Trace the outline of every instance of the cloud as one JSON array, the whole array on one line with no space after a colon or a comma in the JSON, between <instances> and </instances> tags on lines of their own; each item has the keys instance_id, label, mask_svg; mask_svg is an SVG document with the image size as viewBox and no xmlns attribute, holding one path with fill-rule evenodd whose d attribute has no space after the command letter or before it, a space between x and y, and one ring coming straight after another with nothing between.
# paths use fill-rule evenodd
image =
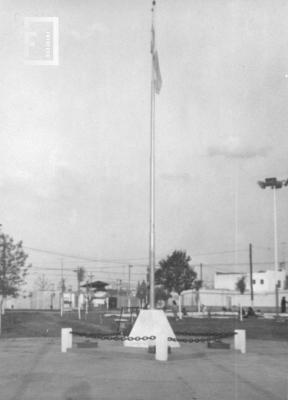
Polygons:
<instances>
[{"instance_id":1,"label":"cloud","mask_svg":"<svg viewBox=\"0 0 288 400\"><path fill-rule=\"evenodd\" d=\"M268 146L259 146L258 144L254 144L248 143L250 144L241 143L238 137L234 136L230 136L221 144L214 145L208 147L208 155L212 157L215 156L223 156L229 158L236 158L249 159L257 157L266 157L269 151Z\"/></svg>"}]
</instances>

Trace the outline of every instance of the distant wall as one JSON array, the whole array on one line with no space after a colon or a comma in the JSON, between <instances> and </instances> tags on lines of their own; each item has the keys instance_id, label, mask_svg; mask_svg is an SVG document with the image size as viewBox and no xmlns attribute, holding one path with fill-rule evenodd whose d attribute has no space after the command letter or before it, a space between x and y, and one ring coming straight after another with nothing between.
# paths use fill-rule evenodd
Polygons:
<instances>
[{"instance_id":1,"label":"distant wall","mask_svg":"<svg viewBox=\"0 0 288 400\"><path fill-rule=\"evenodd\" d=\"M14 308L15 309L60 309L60 293L48 291L38 291L33 293L29 296L20 294L17 298L7 298L5 304L5 308L10 309Z\"/></svg>"},{"instance_id":2,"label":"distant wall","mask_svg":"<svg viewBox=\"0 0 288 400\"><path fill-rule=\"evenodd\" d=\"M16 298L10 298L6 299L4 307L7 309L42 309L60 309L60 302L61 294L60 292L44 291L35 291L28 295L21 294ZM75 309L76 307L76 297L75 293L66 292L64 295L64 310ZM127 295L123 295L121 296L117 296L117 308L127 307L129 303ZM130 304L134 307L139 306L139 300L135 296L131 296ZM81 303L82 307L85 307L85 303L84 299L83 294L80 294ZM104 302L105 305L105 299L100 299L98 303Z\"/></svg>"},{"instance_id":3,"label":"distant wall","mask_svg":"<svg viewBox=\"0 0 288 400\"><path fill-rule=\"evenodd\" d=\"M242 294L236 291L222 290L204 289L200 289L199 294L200 304L210 307L224 307L228 309L232 307L238 307L240 304L245 307L250 306L251 304L250 292ZM254 307L260 309L264 307L273 308L275 307L275 291L271 292L261 293L254 294L254 299L253 303ZM182 302L184 306L189 307L196 307L197 305L196 292L190 290L182 293ZM284 295L288 301L288 291L279 290L279 306L282 297Z\"/></svg>"}]
</instances>

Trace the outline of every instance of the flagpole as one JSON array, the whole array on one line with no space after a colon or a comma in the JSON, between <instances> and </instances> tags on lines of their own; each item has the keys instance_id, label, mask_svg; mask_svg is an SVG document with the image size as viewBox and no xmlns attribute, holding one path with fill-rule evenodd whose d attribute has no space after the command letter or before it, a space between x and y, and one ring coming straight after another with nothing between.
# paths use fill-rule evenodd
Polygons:
<instances>
[{"instance_id":1,"label":"flagpole","mask_svg":"<svg viewBox=\"0 0 288 400\"><path fill-rule=\"evenodd\" d=\"M149 247L149 259L150 281L150 309L155 309L155 83L154 76L153 53L154 39L153 35L154 29L154 13L156 2L153 0L152 11L151 40L151 98L150 121L150 224Z\"/></svg>"}]
</instances>

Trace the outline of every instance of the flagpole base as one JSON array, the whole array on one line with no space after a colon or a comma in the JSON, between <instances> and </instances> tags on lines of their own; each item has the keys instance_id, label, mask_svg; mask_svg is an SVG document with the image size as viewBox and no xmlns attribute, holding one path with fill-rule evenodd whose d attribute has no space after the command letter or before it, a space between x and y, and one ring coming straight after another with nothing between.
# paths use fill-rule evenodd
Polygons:
<instances>
[{"instance_id":1,"label":"flagpole base","mask_svg":"<svg viewBox=\"0 0 288 400\"><path fill-rule=\"evenodd\" d=\"M135 338L136 337L149 337L153 336L162 338L164 337L168 340L168 338L177 339L168 320L166 315L163 310L152 309L150 310L141 310L129 335L129 337ZM132 347L147 348L151 346L156 346L156 339L152 340L141 340L137 341L133 340L130 341L128 340L124 342L124 347ZM173 340L168 343L171 348L179 348L180 346L179 342Z\"/></svg>"}]
</instances>

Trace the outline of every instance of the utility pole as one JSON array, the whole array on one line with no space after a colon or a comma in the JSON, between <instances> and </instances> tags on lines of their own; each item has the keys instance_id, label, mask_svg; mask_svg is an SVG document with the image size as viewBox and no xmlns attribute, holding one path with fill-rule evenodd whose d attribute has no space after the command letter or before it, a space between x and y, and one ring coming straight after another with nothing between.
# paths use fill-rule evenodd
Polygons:
<instances>
[{"instance_id":1,"label":"utility pole","mask_svg":"<svg viewBox=\"0 0 288 400\"><path fill-rule=\"evenodd\" d=\"M86 276L88 277L86 289L85 307L85 317L87 320L88 311L89 307L90 295L90 286L89 288L88 284L92 283L94 275L91 273L90 273Z\"/></svg>"},{"instance_id":2,"label":"utility pole","mask_svg":"<svg viewBox=\"0 0 288 400\"><path fill-rule=\"evenodd\" d=\"M286 244L288 243L284 242L281 242L282 252L282 261L280 263L280 268L285 270L286 272Z\"/></svg>"},{"instance_id":3,"label":"utility pole","mask_svg":"<svg viewBox=\"0 0 288 400\"><path fill-rule=\"evenodd\" d=\"M81 319L81 315L80 292L80 285L84 277L85 271L83 267L78 266L76 270L72 271L76 273L77 279L77 300L78 314L78 318Z\"/></svg>"},{"instance_id":4,"label":"utility pole","mask_svg":"<svg viewBox=\"0 0 288 400\"><path fill-rule=\"evenodd\" d=\"M202 283L203 281L203 273L202 268L203 270L203 265L204 264L200 263L200 279Z\"/></svg>"},{"instance_id":5,"label":"utility pole","mask_svg":"<svg viewBox=\"0 0 288 400\"><path fill-rule=\"evenodd\" d=\"M130 310L131 306L131 268L133 267L132 265L128 265L128 307Z\"/></svg>"},{"instance_id":6,"label":"utility pole","mask_svg":"<svg viewBox=\"0 0 288 400\"><path fill-rule=\"evenodd\" d=\"M146 281L146 285L147 289L146 292L145 305L149 303L150 299L150 267L148 266L147 265Z\"/></svg>"},{"instance_id":7,"label":"utility pole","mask_svg":"<svg viewBox=\"0 0 288 400\"><path fill-rule=\"evenodd\" d=\"M64 276L63 278L63 259L61 259L61 290L63 293L63 285L64 281L63 283Z\"/></svg>"},{"instance_id":8,"label":"utility pole","mask_svg":"<svg viewBox=\"0 0 288 400\"><path fill-rule=\"evenodd\" d=\"M60 308L60 313L61 317L63 316L64 300L64 284L63 267L63 259L61 259L61 291Z\"/></svg>"},{"instance_id":9,"label":"utility pole","mask_svg":"<svg viewBox=\"0 0 288 400\"><path fill-rule=\"evenodd\" d=\"M77 291L79 294L80 289L80 285L79 276L80 272L80 268L78 265L77 269L76 269L72 271L76 273L77 285Z\"/></svg>"},{"instance_id":10,"label":"utility pole","mask_svg":"<svg viewBox=\"0 0 288 400\"><path fill-rule=\"evenodd\" d=\"M249 256L250 274L250 287L251 303L252 308L253 306L254 299L253 284L253 270L252 253L252 245L250 242L249 247Z\"/></svg>"},{"instance_id":11,"label":"utility pole","mask_svg":"<svg viewBox=\"0 0 288 400\"><path fill-rule=\"evenodd\" d=\"M117 291L118 295L121 295L121 290L122 280L121 279L117 279L116 283L117 281Z\"/></svg>"},{"instance_id":12,"label":"utility pole","mask_svg":"<svg viewBox=\"0 0 288 400\"><path fill-rule=\"evenodd\" d=\"M0 229L0 236L3 241L2 260L2 269L3 273L2 275L3 283L5 282L6 272L6 241L5 234L1 232L1 227ZM1 296L0 305L0 335L2 335L2 314L4 314L4 304L5 288L5 284L3 288L4 290Z\"/></svg>"},{"instance_id":13,"label":"utility pole","mask_svg":"<svg viewBox=\"0 0 288 400\"><path fill-rule=\"evenodd\" d=\"M273 191L273 208L274 230L274 271L275 295L275 299L276 317L279 313L279 306L278 291L279 287L278 284L277 273L279 269L278 256L278 245L277 222L277 206L276 191L284 186L288 186L288 179L282 179L280 180L274 177L272 178L265 178L265 181L258 181L259 186L263 189L270 187Z\"/></svg>"}]
</instances>

